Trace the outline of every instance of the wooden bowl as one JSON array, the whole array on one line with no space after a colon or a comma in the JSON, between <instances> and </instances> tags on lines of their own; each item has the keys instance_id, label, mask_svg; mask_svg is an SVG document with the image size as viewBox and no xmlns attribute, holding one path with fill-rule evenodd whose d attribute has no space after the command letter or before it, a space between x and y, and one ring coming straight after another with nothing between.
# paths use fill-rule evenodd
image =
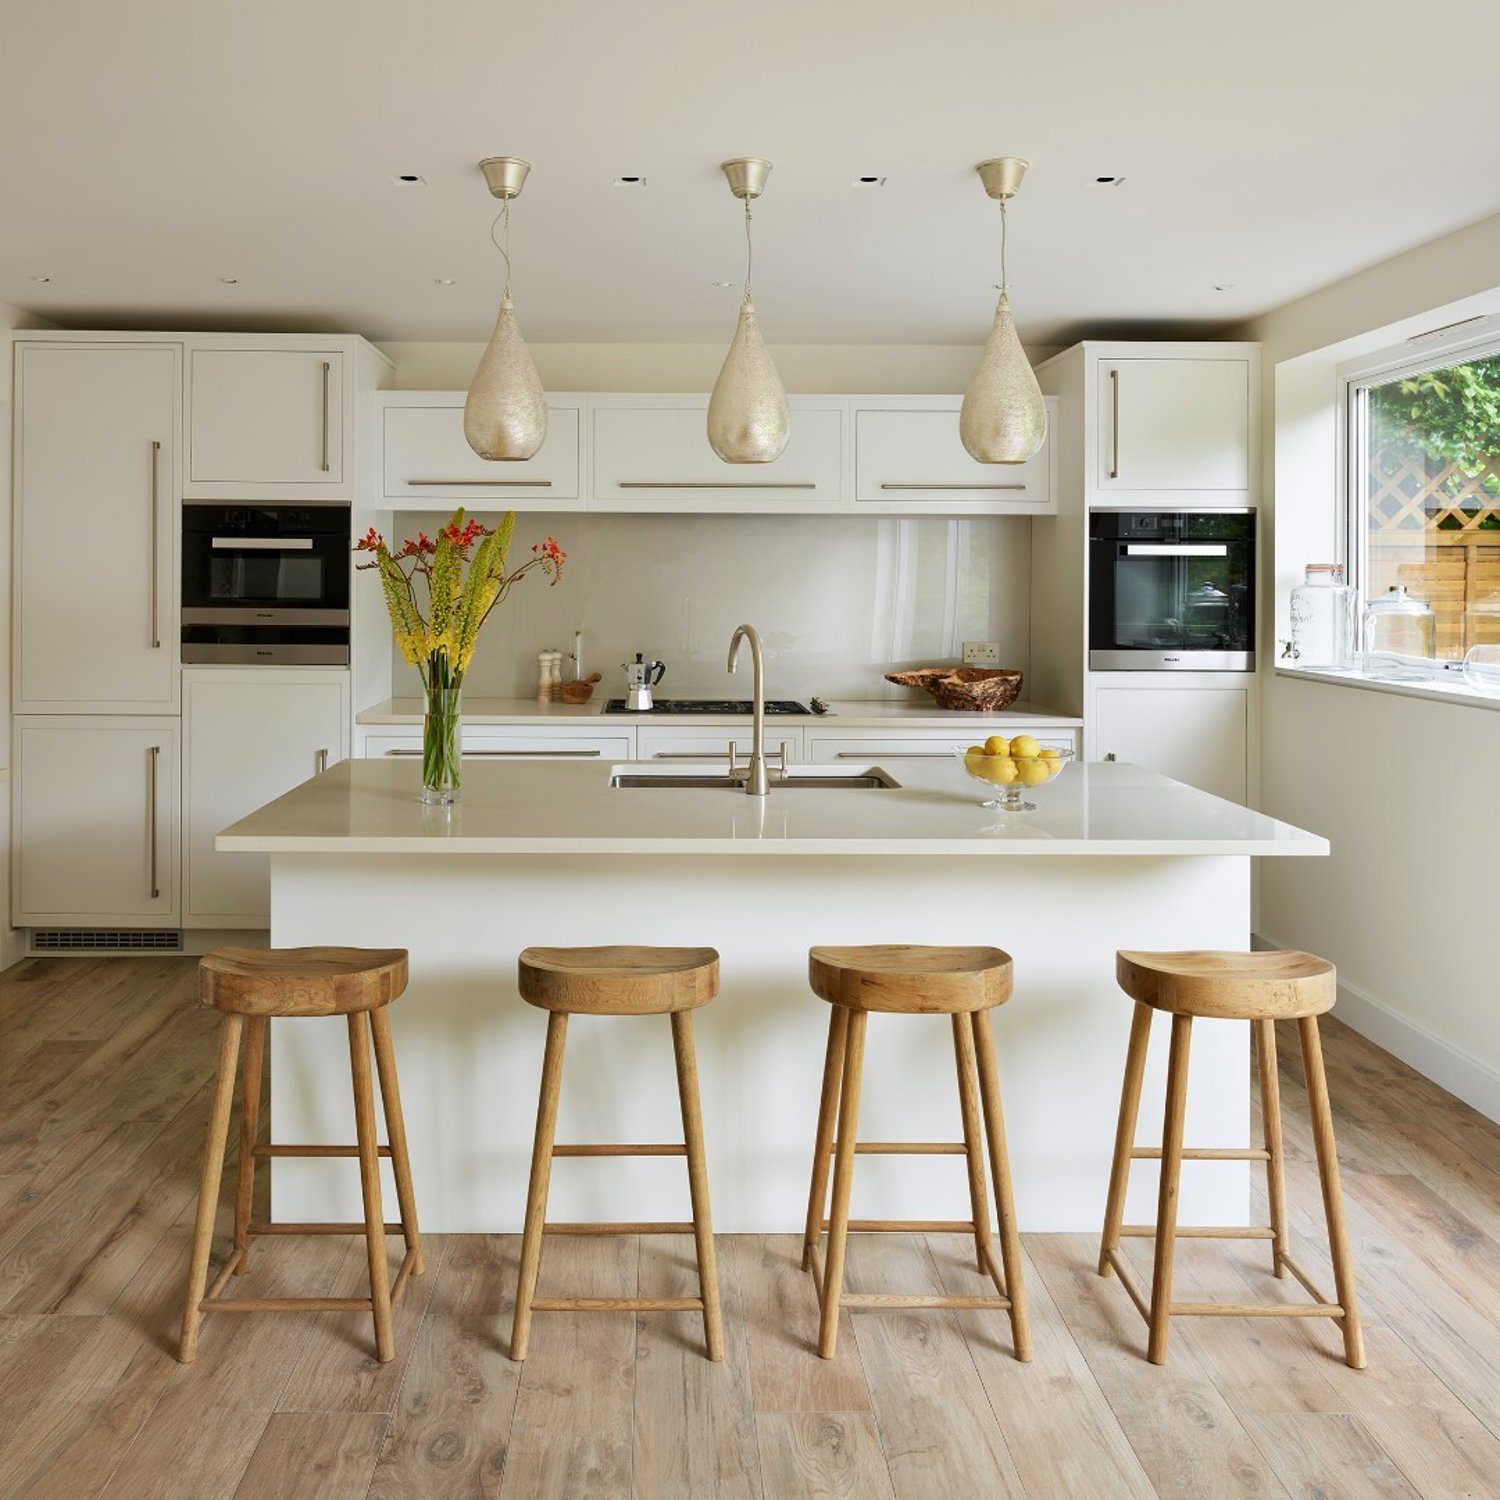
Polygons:
<instances>
[{"instance_id":1,"label":"wooden bowl","mask_svg":"<svg viewBox=\"0 0 1500 1500\"><path fill-rule=\"evenodd\" d=\"M885 680L900 685L920 688L930 693L940 708L957 711L994 713L1009 707L1019 697L1024 675L1018 670L964 667L928 667L914 670L885 673Z\"/></svg>"},{"instance_id":2,"label":"wooden bowl","mask_svg":"<svg viewBox=\"0 0 1500 1500\"><path fill-rule=\"evenodd\" d=\"M575 705L587 703L591 697L595 684L601 680L601 674L593 673L589 677L575 680L561 686L560 691L563 702Z\"/></svg>"}]
</instances>

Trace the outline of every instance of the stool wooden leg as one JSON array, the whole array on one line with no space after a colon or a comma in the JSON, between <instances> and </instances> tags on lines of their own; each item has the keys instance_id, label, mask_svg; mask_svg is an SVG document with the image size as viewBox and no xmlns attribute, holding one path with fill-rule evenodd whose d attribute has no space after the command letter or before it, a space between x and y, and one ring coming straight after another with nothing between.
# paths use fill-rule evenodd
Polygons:
<instances>
[{"instance_id":1,"label":"stool wooden leg","mask_svg":"<svg viewBox=\"0 0 1500 1500\"><path fill-rule=\"evenodd\" d=\"M394 1358L393 1331L371 1069L369 1016L362 1011L347 1016L355 1112L357 1144L365 1219L370 1292L378 1361L387 1363Z\"/></svg>"},{"instance_id":2,"label":"stool wooden leg","mask_svg":"<svg viewBox=\"0 0 1500 1500\"><path fill-rule=\"evenodd\" d=\"M1342 1321L1347 1365L1361 1370L1366 1364L1342 1199L1340 1175L1317 1016L1305 1016L1298 1020L1308 1097L1338 1301L1344 1312Z\"/></svg>"},{"instance_id":3,"label":"stool wooden leg","mask_svg":"<svg viewBox=\"0 0 1500 1500\"><path fill-rule=\"evenodd\" d=\"M1110 1252L1118 1248L1138 1117L1140 1099L1153 1015L1151 1007L1137 1001L1134 1008L1128 1045L1098 1269L1099 1276L1108 1277L1111 1273Z\"/></svg>"},{"instance_id":4,"label":"stool wooden leg","mask_svg":"<svg viewBox=\"0 0 1500 1500\"><path fill-rule=\"evenodd\" d=\"M219 1193L224 1153L227 1142L243 1020L238 1014L226 1014L222 1023L215 1085L212 1097L196 1215L178 1357L183 1364L194 1360Z\"/></svg>"},{"instance_id":5,"label":"stool wooden leg","mask_svg":"<svg viewBox=\"0 0 1500 1500\"><path fill-rule=\"evenodd\" d=\"M802 1258L802 1270L809 1270L814 1247L821 1241L823 1220L826 1209L828 1177L847 1031L848 1011L840 1006L830 1006L829 1036L826 1051Z\"/></svg>"},{"instance_id":6,"label":"stool wooden leg","mask_svg":"<svg viewBox=\"0 0 1500 1500\"><path fill-rule=\"evenodd\" d=\"M867 1012L851 1011L848 1016L842 1076L827 1258L821 1300L819 1355L826 1360L834 1357L836 1350L840 1296L843 1282L852 1177L856 1145Z\"/></svg>"},{"instance_id":7,"label":"stool wooden leg","mask_svg":"<svg viewBox=\"0 0 1500 1500\"><path fill-rule=\"evenodd\" d=\"M1287 1253L1284 1159L1277 1054L1274 1022L1268 1019L1250 1022L1255 1035L1262 1107L1264 1149L1268 1153L1267 1182L1270 1224L1273 1234L1272 1246L1273 1272L1278 1279L1285 1276L1283 1258Z\"/></svg>"},{"instance_id":8,"label":"stool wooden leg","mask_svg":"<svg viewBox=\"0 0 1500 1500\"><path fill-rule=\"evenodd\" d=\"M530 1174L510 1355L514 1361L526 1359L532 1311L541 1253L568 1019L567 1013L553 1011L549 1015Z\"/></svg>"},{"instance_id":9,"label":"stool wooden leg","mask_svg":"<svg viewBox=\"0 0 1500 1500\"><path fill-rule=\"evenodd\" d=\"M707 1354L710 1361L723 1360L723 1340L715 1245L713 1235L692 1019L690 1010L671 1013L675 1061L687 1159Z\"/></svg>"},{"instance_id":10,"label":"stool wooden leg","mask_svg":"<svg viewBox=\"0 0 1500 1500\"><path fill-rule=\"evenodd\" d=\"M965 1014L953 1014L952 1020L959 1094L974 1232L977 1268L983 1275L988 1273L984 1252L991 1240L976 1072L974 1043L970 1017Z\"/></svg>"},{"instance_id":11,"label":"stool wooden leg","mask_svg":"<svg viewBox=\"0 0 1500 1500\"><path fill-rule=\"evenodd\" d=\"M1181 1160L1183 1150L1186 1097L1192 1017L1176 1014L1172 1020L1157 1214L1154 1270L1149 1322L1148 1359L1157 1365L1166 1361L1172 1290L1172 1279Z\"/></svg>"},{"instance_id":12,"label":"stool wooden leg","mask_svg":"<svg viewBox=\"0 0 1500 1500\"><path fill-rule=\"evenodd\" d=\"M234 1249L240 1253L234 1275L243 1275L249 1268L250 1242L249 1224L251 1220L255 1175L254 1149L257 1142L263 1061L269 1018L257 1016L248 1019L245 1034L241 1116L234 1227Z\"/></svg>"},{"instance_id":13,"label":"stool wooden leg","mask_svg":"<svg viewBox=\"0 0 1500 1500\"><path fill-rule=\"evenodd\" d=\"M382 1008L371 1013L370 1020L376 1062L404 1240L412 1258L412 1275L423 1276L425 1267L417 1218L404 1122L388 1013Z\"/></svg>"},{"instance_id":14,"label":"stool wooden leg","mask_svg":"<svg viewBox=\"0 0 1500 1500\"><path fill-rule=\"evenodd\" d=\"M970 1015L994 1184L1006 1296L1011 1304L1009 1312L1015 1358L1022 1362L1031 1360L1032 1348L1020 1243L1015 1212L1001 1098L992 1032L987 1011Z\"/></svg>"}]
</instances>

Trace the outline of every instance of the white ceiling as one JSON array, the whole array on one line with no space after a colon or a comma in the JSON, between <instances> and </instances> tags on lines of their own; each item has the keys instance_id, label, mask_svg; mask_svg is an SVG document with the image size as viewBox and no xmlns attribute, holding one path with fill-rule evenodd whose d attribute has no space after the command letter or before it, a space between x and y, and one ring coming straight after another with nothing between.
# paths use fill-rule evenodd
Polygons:
<instances>
[{"instance_id":1,"label":"white ceiling","mask_svg":"<svg viewBox=\"0 0 1500 1500\"><path fill-rule=\"evenodd\" d=\"M776 164L757 214L757 304L770 342L978 342L993 308L999 214L971 173L974 161L997 153L1029 156L1033 169L1012 212L1012 294L1026 341L1056 345L1082 332L1223 327L1500 208L1500 137L1492 103L1500 8L1493 0L1246 0L1069 0L1048 6L954 0L635 0L135 0L6 6L0 41L0 299L73 325L342 329L384 340L486 337L500 277L478 157L514 153L535 163L514 218L515 290L524 332L535 341L717 341L731 332L743 263L739 211L715 166L724 155L763 154ZM887 176L884 189L851 186L866 171ZM626 172L647 176L643 190L612 186ZM401 171L422 173L426 186L394 186Z\"/></svg>"}]
</instances>

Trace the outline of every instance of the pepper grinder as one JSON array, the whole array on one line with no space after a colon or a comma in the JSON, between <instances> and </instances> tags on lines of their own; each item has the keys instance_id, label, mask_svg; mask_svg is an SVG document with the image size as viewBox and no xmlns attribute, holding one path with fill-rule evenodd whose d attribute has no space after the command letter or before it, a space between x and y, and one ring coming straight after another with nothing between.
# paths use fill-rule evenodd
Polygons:
<instances>
[{"instance_id":1,"label":"pepper grinder","mask_svg":"<svg viewBox=\"0 0 1500 1500\"><path fill-rule=\"evenodd\" d=\"M545 649L538 654L538 679L537 702L550 702L553 696L553 684L551 658L552 652Z\"/></svg>"}]
</instances>

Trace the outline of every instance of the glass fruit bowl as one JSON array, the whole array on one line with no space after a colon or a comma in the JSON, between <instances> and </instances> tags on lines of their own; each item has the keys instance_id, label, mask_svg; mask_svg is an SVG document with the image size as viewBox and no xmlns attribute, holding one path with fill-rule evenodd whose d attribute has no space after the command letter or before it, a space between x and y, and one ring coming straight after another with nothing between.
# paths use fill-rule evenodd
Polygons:
<instances>
[{"instance_id":1,"label":"glass fruit bowl","mask_svg":"<svg viewBox=\"0 0 1500 1500\"><path fill-rule=\"evenodd\" d=\"M1073 750L1039 746L1030 736L1018 736L1009 741L1001 737L992 737L982 744L955 748L954 753L967 775L994 794L981 805L1006 811L1034 811L1037 804L1025 800L1025 793L1046 784L1057 777L1074 755Z\"/></svg>"}]
</instances>

